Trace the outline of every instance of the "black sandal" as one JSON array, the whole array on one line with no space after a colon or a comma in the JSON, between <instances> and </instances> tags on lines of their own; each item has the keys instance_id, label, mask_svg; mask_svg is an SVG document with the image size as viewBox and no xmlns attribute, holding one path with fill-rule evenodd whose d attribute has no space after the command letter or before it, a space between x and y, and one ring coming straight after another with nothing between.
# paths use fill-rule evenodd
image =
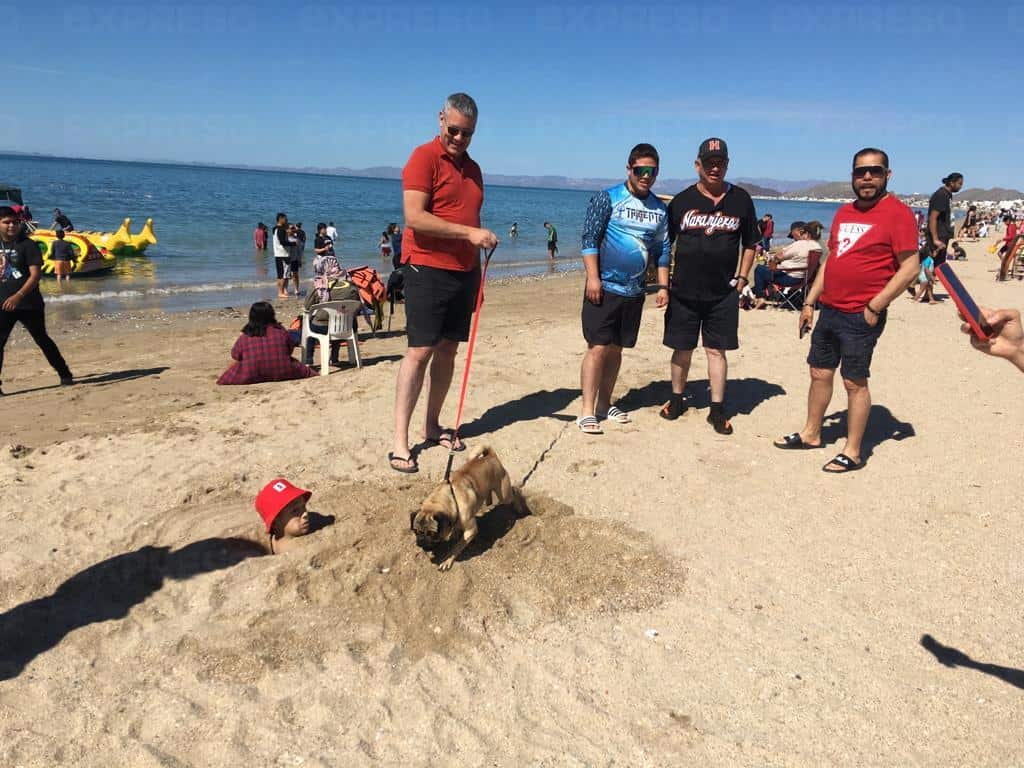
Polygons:
<instances>
[{"instance_id":1,"label":"black sandal","mask_svg":"<svg viewBox=\"0 0 1024 768\"><path fill-rule=\"evenodd\" d=\"M729 435L733 434L733 429L730 420L723 414L719 414L709 413L707 420L714 428L717 433L723 435Z\"/></svg>"},{"instance_id":2,"label":"black sandal","mask_svg":"<svg viewBox=\"0 0 1024 768\"><path fill-rule=\"evenodd\" d=\"M779 440L773 441L773 445L777 448L784 450L802 450L819 449L823 447L823 444L814 445L808 444L800 437L799 433L792 433L782 437L780 442Z\"/></svg>"},{"instance_id":3,"label":"black sandal","mask_svg":"<svg viewBox=\"0 0 1024 768\"><path fill-rule=\"evenodd\" d=\"M856 462L845 454L840 453L824 465L821 470L828 474L842 474L859 470L864 466L864 461ZM832 470L827 468L832 465L836 465L843 468Z\"/></svg>"},{"instance_id":4,"label":"black sandal","mask_svg":"<svg viewBox=\"0 0 1024 768\"><path fill-rule=\"evenodd\" d=\"M659 410L659 415L664 419L672 421L677 419L685 413L688 407L682 399L677 400L672 399Z\"/></svg>"}]
</instances>

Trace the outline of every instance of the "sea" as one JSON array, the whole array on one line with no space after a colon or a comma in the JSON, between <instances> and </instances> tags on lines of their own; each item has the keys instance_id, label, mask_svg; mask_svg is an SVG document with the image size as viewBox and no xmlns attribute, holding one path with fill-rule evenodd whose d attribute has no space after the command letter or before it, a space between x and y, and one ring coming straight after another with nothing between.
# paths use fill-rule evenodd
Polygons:
<instances>
[{"instance_id":1,"label":"sea","mask_svg":"<svg viewBox=\"0 0 1024 768\"><path fill-rule=\"evenodd\" d=\"M114 231L127 216L135 233L152 217L158 242L142 255L121 258L114 270L97 276L76 276L58 289L54 279L45 279L41 287L48 305L71 317L151 309L171 312L228 307L247 308L252 301L276 297L272 252L256 252L252 237L256 224L262 221L271 229L276 211L287 212L290 221L302 222L309 238L303 269L303 289L311 276L312 244L316 223L333 221L341 236L335 248L344 267L369 264L386 276L392 265L379 254L380 236L390 222L402 223L401 188L399 180L170 164L0 155L0 183L19 187L38 222L49 227L53 209L59 207L79 230ZM586 207L594 191L488 186L481 218L501 239L490 266L489 278L581 270L580 237ZM778 234L784 235L791 220L819 220L827 227L839 203L756 199L757 214L772 213ZM559 256L552 264L547 257L545 221L552 222L558 229ZM512 223L518 223L518 239L507 237ZM655 188L660 194L679 191Z\"/></svg>"}]
</instances>

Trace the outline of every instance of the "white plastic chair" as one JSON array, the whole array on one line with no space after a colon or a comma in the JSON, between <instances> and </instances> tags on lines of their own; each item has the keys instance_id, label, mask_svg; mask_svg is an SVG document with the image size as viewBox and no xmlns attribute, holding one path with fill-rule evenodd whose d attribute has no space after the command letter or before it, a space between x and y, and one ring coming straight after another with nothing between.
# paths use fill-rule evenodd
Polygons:
<instances>
[{"instance_id":1,"label":"white plastic chair","mask_svg":"<svg viewBox=\"0 0 1024 768\"><path fill-rule=\"evenodd\" d=\"M321 360L320 375L327 376L330 372L330 350L332 341L343 340L347 342L349 361L355 364L357 368L361 368L361 360L354 320L356 314L362 306L359 300L346 300L320 303L303 312L302 322L301 345L303 360L307 358L308 340L314 339L319 343ZM327 333L315 332L312 327L313 319L320 312L325 312L327 316Z\"/></svg>"}]
</instances>

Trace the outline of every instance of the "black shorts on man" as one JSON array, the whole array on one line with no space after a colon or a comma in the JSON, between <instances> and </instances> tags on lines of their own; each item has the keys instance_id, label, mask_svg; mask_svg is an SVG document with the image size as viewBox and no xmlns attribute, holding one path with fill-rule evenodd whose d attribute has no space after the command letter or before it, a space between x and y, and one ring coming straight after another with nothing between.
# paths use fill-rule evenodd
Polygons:
<instances>
[{"instance_id":1,"label":"black shorts on man","mask_svg":"<svg viewBox=\"0 0 1024 768\"><path fill-rule=\"evenodd\" d=\"M407 264L403 269L407 335L408 347L433 347L443 339L460 342L468 340L471 320L479 287L480 270L465 272L419 265Z\"/></svg>"},{"instance_id":2,"label":"black shorts on man","mask_svg":"<svg viewBox=\"0 0 1024 768\"><path fill-rule=\"evenodd\" d=\"M285 258L274 257L277 280L284 279L289 260Z\"/></svg>"},{"instance_id":3,"label":"black shorts on man","mask_svg":"<svg viewBox=\"0 0 1024 768\"><path fill-rule=\"evenodd\" d=\"M698 345L698 337L705 348L721 350L734 350L738 348L739 294L733 290L718 299L702 300L680 298L674 291L670 292L670 297L665 317L664 345L674 350L694 350Z\"/></svg>"},{"instance_id":4,"label":"black shorts on man","mask_svg":"<svg viewBox=\"0 0 1024 768\"><path fill-rule=\"evenodd\" d=\"M631 348L635 346L638 336L645 296L623 296L604 290L600 304L594 304L584 297L581 316L583 334L588 345L597 346L615 345L625 348Z\"/></svg>"},{"instance_id":5,"label":"black shorts on man","mask_svg":"<svg viewBox=\"0 0 1024 768\"><path fill-rule=\"evenodd\" d=\"M866 379L870 377L870 367L875 346L884 329L886 322L886 311L882 312L875 326L869 326L862 311L848 313L823 305L812 334L807 362L811 367L834 370L841 365L841 374L844 379Z\"/></svg>"}]
</instances>

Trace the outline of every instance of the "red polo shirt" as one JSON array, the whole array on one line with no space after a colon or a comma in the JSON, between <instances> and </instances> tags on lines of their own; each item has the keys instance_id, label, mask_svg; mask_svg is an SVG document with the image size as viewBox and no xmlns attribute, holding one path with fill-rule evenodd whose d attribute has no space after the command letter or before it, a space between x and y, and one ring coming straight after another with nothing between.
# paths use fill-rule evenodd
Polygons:
<instances>
[{"instance_id":1,"label":"red polo shirt","mask_svg":"<svg viewBox=\"0 0 1024 768\"><path fill-rule=\"evenodd\" d=\"M478 164L465 153L459 163L445 152L439 137L414 149L402 173L402 189L426 192L430 197L425 210L446 221L473 227L480 227L480 212L483 201L483 187L482 174ZM466 240L442 238L417 233L409 225L403 230L402 245L402 262L464 272L474 270L479 265L479 250Z\"/></svg>"}]
</instances>

